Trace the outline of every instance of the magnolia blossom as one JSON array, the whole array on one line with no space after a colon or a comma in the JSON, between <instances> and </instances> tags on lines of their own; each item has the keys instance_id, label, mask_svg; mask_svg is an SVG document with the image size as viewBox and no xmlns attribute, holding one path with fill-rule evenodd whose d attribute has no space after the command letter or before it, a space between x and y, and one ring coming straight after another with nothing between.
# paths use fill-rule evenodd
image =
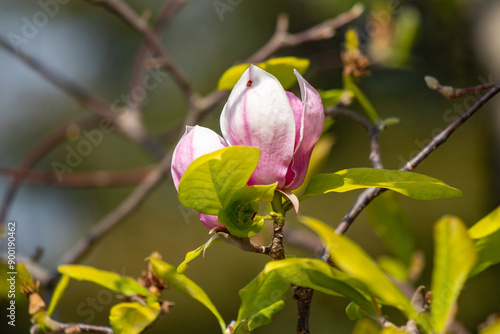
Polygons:
<instances>
[{"instance_id":1,"label":"magnolia blossom","mask_svg":"<svg viewBox=\"0 0 500 334\"><path fill-rule=\"evenodd\" d=\"M322 132L324 124L324 112L320 96L314 88L295 70L301 93L301 100L292 93L284 91L277 78L252 64L243 74L234 87L222 112L220 122L223 138L211 130L200 126L189 127L175 149L172 160L172 178L177 189L181 178L191 162L202 155L207 154L225 147L237 145L258 147L261 152L259 162L247 185L265 185L278 182L277 188L287 191L298 188L305 179L312 151ZM200 214L202 222L208 227L222 226L217 222L217 217Z\"/></svg>"}]
</instances>

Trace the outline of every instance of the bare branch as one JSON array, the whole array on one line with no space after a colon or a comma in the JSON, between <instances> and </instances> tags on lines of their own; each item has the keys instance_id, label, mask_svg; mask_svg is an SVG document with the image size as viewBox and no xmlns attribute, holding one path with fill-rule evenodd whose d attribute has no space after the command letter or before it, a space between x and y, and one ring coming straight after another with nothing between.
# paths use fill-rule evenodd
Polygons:
<instances>
[{"instance_id":1,"label":"bare branch","mask_svg":"<svg viewBox=\"0 0 500 334\"><path fill-rule=\"evenodd\" d=\"M383 165L381 159L380 149L379 142L379 128L367 119L358 113L344 108L340 109L334 106L329 108L325 109L325 114L335 119L343 118L350 119L356 122L362 126L366 130L370 137L370 153L369 158L374 168L382 169Z\"/></svg>"},{"instance_id":2,"label":"bare branch","mask_svg":"<svg viewBox=\"0 0 500 334\"><path fill-rule=\"evenodd\" d=\"M491 83L485 84L464 88L457 88L450 86L445 86L441 85L437 79L431 76L427 76L424 78L426 83L429 88L437 91L446 98L449 99L459 98L468 95L480 92L486 90L490 89L498 84L498 82Z\"/></svg>"},{"instance_id":3,"label":"bare branch","mask_svg":"<svg viewBox=\"0 0 500 334\"><path fill-rule=\"evenodd\" d=\"M437 135L416 155L409 161L405 165L401 170L408 171L412 171L426 158L442 144L447 141L451 134L461 125L466 121L488 101L496 95L500 90L500 84L498 83L492 88L469 108ZM362 210L376 197L386 190L385 189L379 188L370 188L365 191L358 197L353 206L345 216L335 230L339 234L344 234Z\"/></svg>"},{"instance_id":4,"label":"bare branch","mask_svg":"<svg viewBox=\"0 0 500 334\"><path fill-rule=\"evenodd\" d=\"M159 58L161 64L172 76L184 95L189 104L194 103L197 98L198 100L198 95L192 87L188 79L185 75L174 62L164 48L163 48L159 39L155 33L144 19L134 12L131 7L121 0L83 0L90 3L103 6L121 18L135 30L143 35L152 50Z\"/></svg>"},{"instance_id":5,"label":"bare branch","mask_svg":"<svg viewBox=\"0 0 500 334\"><path fill-rule=\"evenodd\" d=\"M112 334L114 333L111 327L75 323L71 324L58 323L58 331L47 331L46 329L42 329L39 325L33 325L30 330L30 334L37 334L50 333L54 334L77 333L91 333L108 334Z\"/></svg>"}]
</instances>

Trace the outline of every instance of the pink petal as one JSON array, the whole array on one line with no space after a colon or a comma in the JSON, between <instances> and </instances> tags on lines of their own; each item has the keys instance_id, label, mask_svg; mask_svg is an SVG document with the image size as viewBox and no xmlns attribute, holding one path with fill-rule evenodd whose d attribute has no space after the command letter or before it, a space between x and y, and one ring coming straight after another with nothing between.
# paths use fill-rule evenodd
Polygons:
<instances>
[{"instance_id":1,"label":"pink petal","mask_svg":"<svg viewBox=\"0 0 500 334\"><path fill-rule=\"evenodd\" d=\"M317 91L296 71L294 71L299 83L301 94L303 107L301 119L299 121L298 103L291 98L291 105L294 106L294 113L296 126L300 125L300 129L296 129L296 133L300 133L300 140L295 139L296 146L292 161L287 172L285 188L290 189L297 189L303 182L307 172L312 151L315 145L322 133L324 125L324 110L321 99Z\"/></svg>"},{"instance_id":2,"label":"pink petal","mask_svg":"<svg viewBox=\"0 0 500 334\"><path fill-rule=\"evenodd\" d=\"M207 128L196 125L195 127L189 126L186 127L186 132L180 140L175 149L172 156L171 172L175 187L177 190L181 178L189 166L194 160L203 155L214 152L227 146L227 145L223 138L213 131Z\"/></svg>"},{"instance_id":3,"label":"pink petal","mask_svg":"<svg viewBox=\"0 0 500 334\"><path fill-rule=\"evenodd\" d=\"M287 170L293 155L295 136L295 123L292 110L286 94L278 80L273 76L258 67L251 65L249 69L244 73L233 89L221 114L221 128L223 136L231 146L238 145L258 147L261 151L259 163L248 183L249 185L262 184L271 184L278 181L278 188L284 187Z\"/></svg>"},{"instance_id":4,"label":"pink petal","mask_svg":"<svg viewBox=\"0 0 500 334\"><path fill-rule=\"evenodd\" d=\"M204 214L199 213L201 222L207 227L207 228L212 229L216 227L221 227L223 228L226 227L218 222L218 217L216 216Z\"/></svg>"}]
</instances>

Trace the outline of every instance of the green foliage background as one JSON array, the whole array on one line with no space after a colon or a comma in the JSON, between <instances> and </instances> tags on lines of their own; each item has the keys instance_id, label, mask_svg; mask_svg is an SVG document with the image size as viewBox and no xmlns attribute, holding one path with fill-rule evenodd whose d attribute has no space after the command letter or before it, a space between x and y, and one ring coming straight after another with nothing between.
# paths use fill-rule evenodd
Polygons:
<instances>
[{"instance_id":1,"label":"green foliage background","mask_svg":"<svg viewBox=\"0 0 500 334\"><path fill-rule=\"evenodd\" d=\"M362 80L360 86L383 117L396 116L402 121L381 134L381 148L385 167L395 169L430 138L436 129L447 126L447 111L468 102L464 100L448 101L426 87L422 77L430 73L443 83L462 86L479 84L478 75L488 78L490 64L480 63L475 43L476 29L486 4L452 0L439 2L427 1L420 3L401 1L402 6L416 6L421 12L421 26L407 63L400 68L372 67L372 76ZM166 48L200 91L206 93L214 89L221 74L237 61L245 59L268 40L274 30L276 15L281 12L289 12L292 32L302 30L350 8L353 2L311 1L243 1L221 21L211 1L195 0L184 6L171 23L163 39ZM31 39L24 49L112 102L127 91L134 59L143 39L106 10L73 0L66 5ZM416 170L462 190L462 198L425 202L401 198L416 238L416 246L424 250L430 269L432 258L432 225L444 214L458 215L470 226L499 204L497 153L493 139L492 105L488 105ZM137 277L145 265L144 258L154 250L159 251L168 263L181 263L187 251L193 250L208 239L207 232L196 215L180 206L173 183L169 180L158 187L145 203L98 245L82 264ZM40 264L54 270L61 255L97 221L125 198L133 187L77 189L25 185L18 195L7 218L18 222L18 252L29 257L39 245L45 250ZM88 112L10 55L0 50L0 102L0 154L2 167L14 167L41 137L65 123ZM261 271L268 257L240 252L220 242L208 250L205 258L191 262L186 274L206 291L226 321L237 318L238 291ZM282 51L278 55L310 58L311 65L305 77L315 88L328 89L341 87L340 47L344 30L332 39ZM489 314L498 311L500 267L496 266L469 281L459 300L459 318L471 330ZM146 153L118 134L109 134L75 170L84 171L132 168L152 163ZM204 307L178 292L169 290L166 298L176 303L170 313L150 329L150 333L193 333L202 328L208 333L217 333L219 325ZM146 124L152 133L162 135L181 121L186 111L182 96L170 79L164 77L160 86L150 92L144 110ZM323 173L354 167L368 167L368 138L361 128L347 121L339 121L334 127L336 142ZM92 323L106 325L110 307L118 300L99 304L92 314L88 298L103 297L100 288L81 282L71 282L56 314L66 322L84 322L93 314ZM311 320L313 333L349 332L354 324L345 315L346 300L316 293L312 307ZM301 211L333 225L337 224L353 203L356 193L326 195L303 203ZM20 32L23 17L31 18L40 8L35 2L7 0L0 3L0 33ZM374 257L385 252L363 214L347 233ZM285 308L273 318L273 322L255 333L294 332L295 305L290 292L286 295ZM45 158L36 168L51 170L52 161L64 162L67 144L74 148L76 141L69 141ZM383 1L366 3L368 11L354 25L363 31L370 20L388 4ZM19 297L15 332L25 333L29 327L26 304ZM163 1L129 1L136 9L151 8L154 18ZM219 132L217 110L202 123ZM426 271L421 283L430 286L430 272ZM302 251L287 247L287 252L305 255ZM0 178L0 190L5 188L5 180ZM0 328L7 326L2 320Z\"/></svg>"}]
</instances>

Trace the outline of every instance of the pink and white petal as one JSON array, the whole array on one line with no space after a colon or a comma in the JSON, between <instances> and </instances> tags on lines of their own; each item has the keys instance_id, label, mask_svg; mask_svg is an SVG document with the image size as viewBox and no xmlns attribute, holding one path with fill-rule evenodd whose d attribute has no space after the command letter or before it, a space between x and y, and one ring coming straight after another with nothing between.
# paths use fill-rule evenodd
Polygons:
<instances>
[{"instance_id":1,"label":"pink and white petal","mask_svg":"<svg viewBox=\"0 0 500 334\"><path fill-rule=\"evenodd\" d=\"M224 228L225 227L224 225L219 223L218 221L218 217L213 215L209 215L200 213L199 215L201 221L207 228L212 229L216 227L220 227Z\"/></svg>"},{"instance_id":2,"label":"pink and white petal","mask_svg":"<svg viewBox=\"0 0 500 334\"><path fill-rule=\"evenodd\" d=\"M171 172L175 187L177 190L181 178L189 166L194 160L203 155L214 152L227 146L227 145L223 138L210 129L196 125L195 127L187 126L184 134L177 145L172 155Z\"/></svg>"},{"instance_id":3,"label":"pink and white petal","mask_svg":"<svg viewBox=\"0 0 500 334\"><path fill-rule=\"evenodd\" d=\"M262 184L271 184L278 181L278 189L285 185L285 176L293 155L295 136L295 123L292 109L285 92L278 80L270 74L252 64L244 73L233 89L230 95L221 115L221 131L228 144L232 146L237 145L258 147L261 151L259 163L248 183L249 185Z\"/></svg>"},{"instance_id":4,"label":"pink and white petal","mask_svg":"<svg viewBox=\"0 0 500 334\"><path fill-rule=\"evenodd\" d=\"M302 184L305 178L313 148L320 137L323 131L325 116L321 98L316 90L296 71L294 71L299 83L303 105L303 109L302 130L301 128L302 137L299 143L298 147L296 147L294 155L287 174L285 188L290 189L296 189Z\"/></svg>"},{"instance_id":5,"label":"pink and white petal","mask_svg":"<svg viewBox=\"0 0 500 334\"><path fill-rule=\"evenodd\" d=\"M304 119L303 116L304 110L302 101L295 94L291 92L286 91L286 93L294 114L295 126L295 131L294 152L298 148L302 139L303 135L303 123Z\"/></svg>"}]
</instances>

